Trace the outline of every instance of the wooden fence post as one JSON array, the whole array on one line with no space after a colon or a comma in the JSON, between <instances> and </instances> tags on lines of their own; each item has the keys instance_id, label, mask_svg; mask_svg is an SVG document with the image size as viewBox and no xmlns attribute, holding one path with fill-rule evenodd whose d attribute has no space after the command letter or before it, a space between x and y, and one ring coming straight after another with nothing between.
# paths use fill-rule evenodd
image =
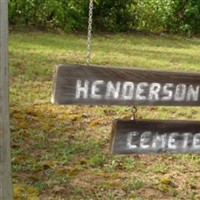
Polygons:
<instances>
[{"instance_id":1,"label":"wooden fence post","mask_svg":"<svg viewBox=\"0 0 200 200\"><path fill-rule=\"evenodd\" d=\"M10 148L10 141L9 118L9 79L8 56L8 0L0 0L0 199L3 200L12 200L12 192L11 173L11 169Z\"/></svg>"}]
</instances>

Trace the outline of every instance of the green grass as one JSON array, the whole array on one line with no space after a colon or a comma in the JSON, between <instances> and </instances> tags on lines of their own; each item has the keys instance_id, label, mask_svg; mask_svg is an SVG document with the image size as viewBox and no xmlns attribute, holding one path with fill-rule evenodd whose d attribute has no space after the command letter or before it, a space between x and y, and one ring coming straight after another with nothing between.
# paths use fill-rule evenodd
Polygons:
<instances>
[{"instance_id":1,"label":"green grass","mask_svg":"<svg viewBox=\"0 0 200 200\"><path fill-rule=\"evenodd\" d=\"M167 37L131 35L106 35L104 36L94 36L92 42L92 63L95 64L134 67L150 69L175 70L194 71L199 71L199 51L200 40L191 39ZM52 67L59 63L85 63L86 45L86 37L81 35L61 35L37 33L22 33L18 34L13 34L10 39L10 59L11 71L13 76L17 75L18 76L27 78L29 80L51 80L52 76Z\"/></svg>"},{"instance_id":2,"label":"green grass","mask_svg":"<svg viewBox=\"0 0 200 200\"><path fill-rule=\"evenodd\" d=\"M15 199L47 199L71 200L104 199L170 199L199 199L200 184L196 180L200 179L199 172L200 159L198 155L136 155L114 156L109 154L110 134L113 120L117 118L131 118L132 107L116 106L55 106L50 103L52 88L52 78L54 66L60 63L85 63L86 47L86 37L79 34L67 34L59 35L51 33L31 32L29 33L11 33L9 44L10 68L10 105L12 158L14 193ZM106 35L94 35L92 39L92 64L112 66L119 66L166 70L196 72L200 71L200 40L196 38L184 38L169 36L149 36L124 34ZM138 107L137 118L150 119L189 119L200 120L200 112L198 108L190 107Z\"/></svg>"}]
</instances>

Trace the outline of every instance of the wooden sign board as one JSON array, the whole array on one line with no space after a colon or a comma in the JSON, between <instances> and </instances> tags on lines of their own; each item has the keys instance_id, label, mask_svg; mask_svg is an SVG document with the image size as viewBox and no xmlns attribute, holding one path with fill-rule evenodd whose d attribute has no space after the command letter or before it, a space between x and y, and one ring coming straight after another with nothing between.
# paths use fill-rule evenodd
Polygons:
<instances>
[{"instance_id":1,"label":"wooden sign board","mask_svg":"<svg viewBox=\"0 0 200 200\"><path fill-rule=\"evenodd\" d=\"M53 88L52 103L59 104L79 104L102 105L154 105L177 106L200 106L200 73L169 72L165 71L142 70L127 68L116 68L92 66L74 65L57 65L54 76L54 84Z\"/></svg>"},{"instance_id":2,"label":"wooden sign board","mask_svg":"<svg viewBox=\"0 0 200 200\"><path fill-rule=\"evenodd\" d=\"M111 153L116 154L149 153L200 153L200 122L196 121L163 121L141 120L136 121L132 120L116 120L113 125L112 134L111 149Z\"/></svg>"},{"instance_id":3,"label":"wooden sign board","mask_svg":"<svg viewBox=\"0 0 200 200\"><path fill-rule=\"evenodd\" d=\"M149 120L136 120L138 121L130 120L117 120L113 123L112 134L111 149L111 153L116 154L121 154L144 153L200 153L200 122L196 121L165 121L159 120L155 121Z\"/></svg>"}]
</instances>

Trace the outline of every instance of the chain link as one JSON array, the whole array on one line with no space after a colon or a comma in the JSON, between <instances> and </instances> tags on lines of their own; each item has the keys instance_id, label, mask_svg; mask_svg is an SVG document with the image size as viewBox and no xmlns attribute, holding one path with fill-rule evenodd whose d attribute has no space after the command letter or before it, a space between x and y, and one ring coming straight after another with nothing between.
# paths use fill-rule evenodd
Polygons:
<instances>
[{"instance_id":1,"label":"chain link","mask_svg":"<svg viewBox=\"0 0 200 200\"><path fill-rule=\"evenodd\" d=\"M93 9L93 0L90 0L89 7L89 12L88 27L88 32L87 45L87 49L86 62L88 66L90 65L91 53L91 45L92 29L92 25Z\"/></svg>"}]
</instances>

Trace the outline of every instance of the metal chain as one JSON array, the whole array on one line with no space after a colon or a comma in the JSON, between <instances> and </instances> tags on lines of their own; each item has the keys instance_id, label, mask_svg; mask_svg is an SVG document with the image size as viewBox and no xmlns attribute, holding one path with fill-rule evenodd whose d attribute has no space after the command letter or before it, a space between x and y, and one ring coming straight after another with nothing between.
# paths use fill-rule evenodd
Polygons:
<instances>
[{"instance_id":1,"label":"metal chain","mask_svg":"<svg viewBox=\"0 0 200 200\"><path fill-rule=\"evenodd\" d=\"M93 0L90 0L89 7L89 12L88 27L88 31L87 46L87 51L86 62L88 66L90 65L91 53L91 44L92 30L92 26L93 10Z\"/></svg>"}]
</instances>

